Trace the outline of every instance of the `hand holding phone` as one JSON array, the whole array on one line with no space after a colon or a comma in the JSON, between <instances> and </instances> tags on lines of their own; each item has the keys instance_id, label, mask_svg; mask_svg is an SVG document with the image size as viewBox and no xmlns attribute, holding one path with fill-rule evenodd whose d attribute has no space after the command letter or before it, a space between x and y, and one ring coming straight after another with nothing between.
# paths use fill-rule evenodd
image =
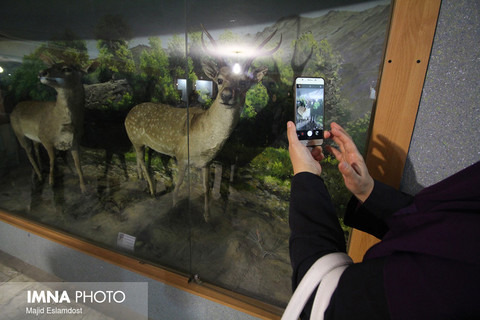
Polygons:
<instances>
[{"instance_id":1,"label":"hand holding phone","mask_svg":"<svg viewBox=\"0 0 480 320\"><path fill-rule=\"evenodd\" d=\"M324 118L324 78L300 77L295 79L295 123L297 130L297 136L302 143L307 146L317 146L323 144Z\"/></svg>"}]
</instances>

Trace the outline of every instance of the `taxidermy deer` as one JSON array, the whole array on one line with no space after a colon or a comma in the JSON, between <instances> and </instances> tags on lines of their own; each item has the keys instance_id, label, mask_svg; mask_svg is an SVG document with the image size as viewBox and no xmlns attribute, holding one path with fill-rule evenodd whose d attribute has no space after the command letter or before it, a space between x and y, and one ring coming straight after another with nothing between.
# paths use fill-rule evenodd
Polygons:
<instances>
[{"instance_id":1,"label":"taxidermy deer","mask_svg":"<svg viewBox=\"0 0 480 320\"><path fill-rule=\"evenodd\" d=\"M125 121L126 130L136 152L138 176L146 178L151 194L155 193L153 183L145 165L144 156L144 150L146 146L160 153L175 157L178 164L179 171L173 194L173 202L176 203L179 189L183 181L188 164L198 168L202 168L204 193L205 194L204 203L205 208L204 217L207 222L209 214L209 164L219 152L239 120L244 103L247 90L253 85L261 81L268 69L267 67L260 67L249 73L249 69L254 58L250 58L244 65L242 72L234 73L231 65L227 64L223 59L219 59L215 62L211 60L204 60L201 64L206 75L215 82L218 88L218 95L207 111L199 107L192 107L187 110L164 104L148 102L137 105L128 114ZM275 35L276 30L258 46L256 56L273 54L280 46L281 40L274 49L258 53L271 39ZM202 26L203 30L201 39L204 50L211 55L219 54L207 49L203 37L204 32L210 40L212 47L218 52L217 44L210 34Z\"/></svg>"},{"instance_id":2,"label":"taxidermy deer","mask_svg":"<svg viewBox=\"0 0 480 320\"><path fill-rule=\"evenodd\" d=\"M51 186L54 181L53 175L54 171L55 149L62 150L70 150L72 155L79 178L80 187L82 192L86 192L79 156L79 143L83 130L85 94L81 79L85 72L71 64L63 63L56 63L39 73L40 82L54 88L57 93L57 101L26 101L19 103L10 114L11 124L20 144L25 150L28 158L40 181L42 181L42 176L39 168L40 162L38 148L39 144L43 145L47 151L50 165L49 180ZM33 158L30 146L30 141L34 143L38 165ZM90 66L88 71L92 71L94 67Z\"/></svg>"}]
</instances>

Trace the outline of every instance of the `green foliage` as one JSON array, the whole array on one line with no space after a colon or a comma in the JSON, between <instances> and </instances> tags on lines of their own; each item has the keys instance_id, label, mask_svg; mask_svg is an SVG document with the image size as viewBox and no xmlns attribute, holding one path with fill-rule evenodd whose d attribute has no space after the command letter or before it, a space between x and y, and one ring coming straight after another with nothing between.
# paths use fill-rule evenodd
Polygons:
<instances>
[{"instance_id":1,"label":"green foliage","mask_svg":"<svg viewBox=\"0 0 480 320\"><path fill-rule=\"evenodd\" d=\"M38 78L38 73L46 67L44 63L38 59L32 56L26 56L23 60L23 64L15 71L10 79L9 85L11 95L12 93L16 104L21 101L28 100L36 100L40 101L51 100L55 100L55 90L52 88L45 85L41 84Z\"/></svg>"},{"instance_id":2,"label":"green foliage","mask_svg":"<svg viewBox=\"0 0 480 320\"><path fill-rule=\"evenodd\" d=\"M204 59L205 55L201 42L201 38L202 32L193 32L188 34L188 56L190 60L191 58L192 64L192 70L199 78L204 79L206 76L203 71L202 63L202 59Z\"/></svg>"},{"instance_id":3,"label":"green foliage","mask_svg":"<svg viewBox=\"0 0 480 320\"><path fill-rule=\"evenodd\" d=\"M292 88L292 85L294 77L293 70L290 64L285 63L283 60L285 53L283 49L280 49L271 57L273 61L273 66L271 69L269 65L269 72L267 75L273 72L278 72L280 79L280 83L274 83L278 87L282 87L287 86Z\"/></svg>"},{"instance_id":4,"label":"green foliage","mask_svg":"<svg viewBox=\"0 0 480 320\"><path fill-rule=\"evenodd\" d=\"M168 44L168 47L166 51L168 58L169 63L169 67L172 71L172 76L177 79L180 78L185 78L185 46L184 39L177 35L173 35L171 39Z\"/></svg>"},{"instance_id":5,"label":"green foliage","mask_svg":"<svg viewBox=\"0 0 480 320\"><path fill-rule=\"evenodd\" d=\"M255 117L257 114L254 107L246 105L242 111L241 117L244 118L250 119Z\"/></svg>"},{"instance_id":6,"label":"green foliage","mask_svg":"<svg viewBox=\"0 0 480 320\"><path fill-rule=\"evenodd\" d=\"M141 79L145 82L148 89L147 96L148 100L156 102L173 103L179 100L180 96L177 90L170 72L169 57L161 45L161 39L157 37L150 37L149 42L151 49L143 51L140 57L140 63Z\"/></svg>"},{"instance_id":7,"label":"green foliage","mask_svg":"<svg viewBox=\"0 0 480 320\"><path fill-rule=\"evenodd\" d=\"M14 98L15 104L21 101L28 100L35 100L40 101L51 100L55 100L55 90L52 88L40 83L38 76L39 72L48 66L42 61L61 62L66 62L81 67L85 67L88 63L89 58L86 45L86 41L77 39L73 33L67 30L58 40L52 40L42 44L31 54L24 56L22 65L14 72L9 80L10 93Z\"/></svg>"},{"instance_id":8,"label":"green foliage","mask_svg":"<svg viewBox=\"0 0 480 320\"><path fill-rule=\"evenodd\" d=\"M112 111L125 112L131 109L135 104L135 102L132 95L128 92L123 95L121 100L117 102L112 101L108 100L106 105L103 105L101 109L106 110Z\"/></svg>"},{"instance_id":9,"label":"green foliage","mask_svg":"<svg viewBox=\"0 0 480 320\"><path fill-rule=\"evenodd\" d=\"M100 64L99 67L100 81L108 81L116 74L120 74L124 75L133 73L135 69L135 65L131 51L128 48L128 41L131 36L131 32L130 28L121 15L105 15L99 22L95 29L95 34L97 41L97 47L99 50L99 55L98 60Z\"/></svg>"},{"instance_id":10,"label":"green foliage","mask_svg":"<svg viewBox=\"0 0 480 320\"><path fill-rule=\"evenodd\" d=\"M251 161L250 166L259 175L276 177L276 178L284 180L290 178L292 174L293 170L289 156L288 150L280 148L267 147L263 152L258 155Z\"/></svg>"},{"instance_id":11,"label":"green foliage","mask_svg":"<svg viewBox=\"0 0 480 320\"><path fill-rule=\"evenodd\" d=\"M219 36L218 40L218 43L221 44L227 44L238 43L241 39L239 35L234 33L230 30L226 30Z\"/></svg>"},{"instance_id":12,"label":"green foliage","mask_svg":"<svg viewBox=\"0 0 480 320\"><path fill-rule=\"evenodd\" d=\"M311 53L311 60L307 64L303 74L314 77L321 77L325 79L325 115L328 122L335 121L341 123L347 123L350 118L350 109L347 101L341 97L341 86L342 80L340 74L341 65L343 61L340 54L334 51L329 42L325 38L318 43L311 32L303 33L297 40L292 41L292 47L296 48L296 54L293 58L293 62L296 66L306 60Z\"/></svg>"},{"instance_id":13,"label":"green foliage","mask_svg":"<svg viewBox=\"0 0 480 320\"><path fill-rule=\"evenodd\" d=\"M251 118L255 117L260 110L264 108L267 104L269 99L267 90L262 83L258 83L249 89L246 94L245 107L242 114L242 117Z\"/></svg>"},{"instance_id":14,"label":"green foliage","mask_svg":"<svg viewBox=\"0 0 480 320\"><path fill-rule=\"evenodd\" d=\"M67 30L59 39L53 40L46 43L42 44L29 56L41 59L48 59L57 62L64 62L76 65L82 68L87 66L89 58L86 42L85 40L78 39L71 31Z\"/></svg>"},{"instance_id":15,"label":"green foliage","mask_svg":"<svg viewBox=\"0 0 480 320\"><path fill-rule=\"evenodd\" d=\"M171 70L172 76L175 80L180 78L185 79L186 77L189 81L189 85L195 83L198 78L194 70L194 64L193 59L189 55L185 61L185 39L175 34L168 43L168 47L166 52L169 58L169 66ZM185 75L188 72L188 76ZM187 65L184 63L187 62ZM187 67L188 71L186 71Z\"/></svg>"},{"instance_id":16,"label":"green foliage","mask_svg":"<svg viewBox=\"0 0 480 320\"><path fill-rule=\"evenodd\" d=\"M371 112L366 112L363 117L348 123L345 129L349 133L358 149L361 153L365 155L366 151L366 146L368 135L368 131L370 124Z\"/></svg>"},{"instance_id":17,"label":"green foliage","mask_svg":"<svg viewBox=\"0 0 480 320\"><path fill-rule=\"evenodd\" d=\"M135 69L132 53L128 48L128 42L123 40L100 40L96 43L99 50L99 55L98 59L100 64L99 68L101 76L101 81L106 81L111 79L114 74L124 74L122 75L133 73Z\"/></svg>"},{"instance_id":18,"label":"green foliage","mask_svg":"<svg viewBox=\"0 0 480 320\"><path fill-rule=\"evenodd\" d=\"M342 60L340 54L334 51L326 39L319 42L318 50L315 50L315 63L316 75L325 78L325 86L326 90L325 99L326 110L325 111L328 122L335 121L341 123L346 123L350 117L350 110L348 106L348 102L341 97L341 86L342 80L339 74L341 68Z\"/></svg>"}]
</instances>

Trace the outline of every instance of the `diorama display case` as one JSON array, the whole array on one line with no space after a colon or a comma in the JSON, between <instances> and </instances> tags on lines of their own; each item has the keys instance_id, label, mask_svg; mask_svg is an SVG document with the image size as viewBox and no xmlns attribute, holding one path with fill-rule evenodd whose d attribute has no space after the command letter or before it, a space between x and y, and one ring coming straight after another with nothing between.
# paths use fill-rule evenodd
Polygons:
<instances>
[{"instance_id":1,"label":"diorama display case","mask_svg":"<svg viewBox=\"0 0 480 320\"><path fill-rule=\"evenodd\" d=\"M0 216L1 220L123 267L262 318L278 318L291 295L288 247L288 215L289 183L292 174L285 132L286 122L293 119L292 83L297 76L322 76L326 81L326 124L335 121L346 127L365 156L373 177L398 187L408 150L433 39L440 1L341 1L332 6L321 3L280 1L274 5L249 2L227 5L222 2L188 0L177 5L137 1L133 9L128 1L116 3L115 10L103 5L49 7L49 0L27 7L20 1L0 24L0 80L2 100L0 142ZM331 193L340 219L349 196L336 169L336 160L328 157L323 165L324 179ZM353 259L358 261L373 241L357 231L345 230ZM11 19L31 15L36 6L43 6L23 28ZM40 11L59 18L39 27L34 23L45 20Z\"/></svg>"}]
</instances>

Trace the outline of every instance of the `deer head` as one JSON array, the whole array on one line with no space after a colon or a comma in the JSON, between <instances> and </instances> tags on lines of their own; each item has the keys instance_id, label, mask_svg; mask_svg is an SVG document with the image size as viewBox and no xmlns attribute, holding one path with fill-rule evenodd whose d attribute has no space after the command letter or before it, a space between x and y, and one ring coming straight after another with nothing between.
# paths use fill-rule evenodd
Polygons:
<instances>
[{"instance_id":1,"label":"deer head","mask_svg":"<svg viewBox=\"0 0 480 320\"><path fill-rule=\"evenodd\" d=\"M229 63L222 57L218 55L219 48L216 42L207 30L202 26L203 31L201 38L203 50L211 56L216 58L216 62L210 59L202 61L202 66L205 73L218 87L218 94L220 99L220 103L228 107L242 107L245 100L245 94L251 86L261 81L269 69L265 66L254 69L251 73L249 70L254 59L259 56L271 55L279 49L282 41L282 36L280 36L280 40L275 48L266 51L262 51L263 47L273 38L277 31L276 30L265 39L254 51L253 55L243 63L243 66L238 65L237 70L234 63ZM204 32L209 39L214 50L210 50L205 43L203 36Z\"/></svg>"},{"instance_id":2,"label":"deer head","mask_svg":"<svg viewBox=\"0 0 480 320\"><path fill-rule=\"evenodd\" d=\"M82 69L77 65L64 62L60 62L56 63L49 61L49 67L39 72L38 76L41 83L52 87L56 89L60 89L64 88L69 89L75 88L79 86L83 86L81 81L83 76L87 73L94 71L98 63L93 63L84 69Z\"/></svg>"}]
</instances>

